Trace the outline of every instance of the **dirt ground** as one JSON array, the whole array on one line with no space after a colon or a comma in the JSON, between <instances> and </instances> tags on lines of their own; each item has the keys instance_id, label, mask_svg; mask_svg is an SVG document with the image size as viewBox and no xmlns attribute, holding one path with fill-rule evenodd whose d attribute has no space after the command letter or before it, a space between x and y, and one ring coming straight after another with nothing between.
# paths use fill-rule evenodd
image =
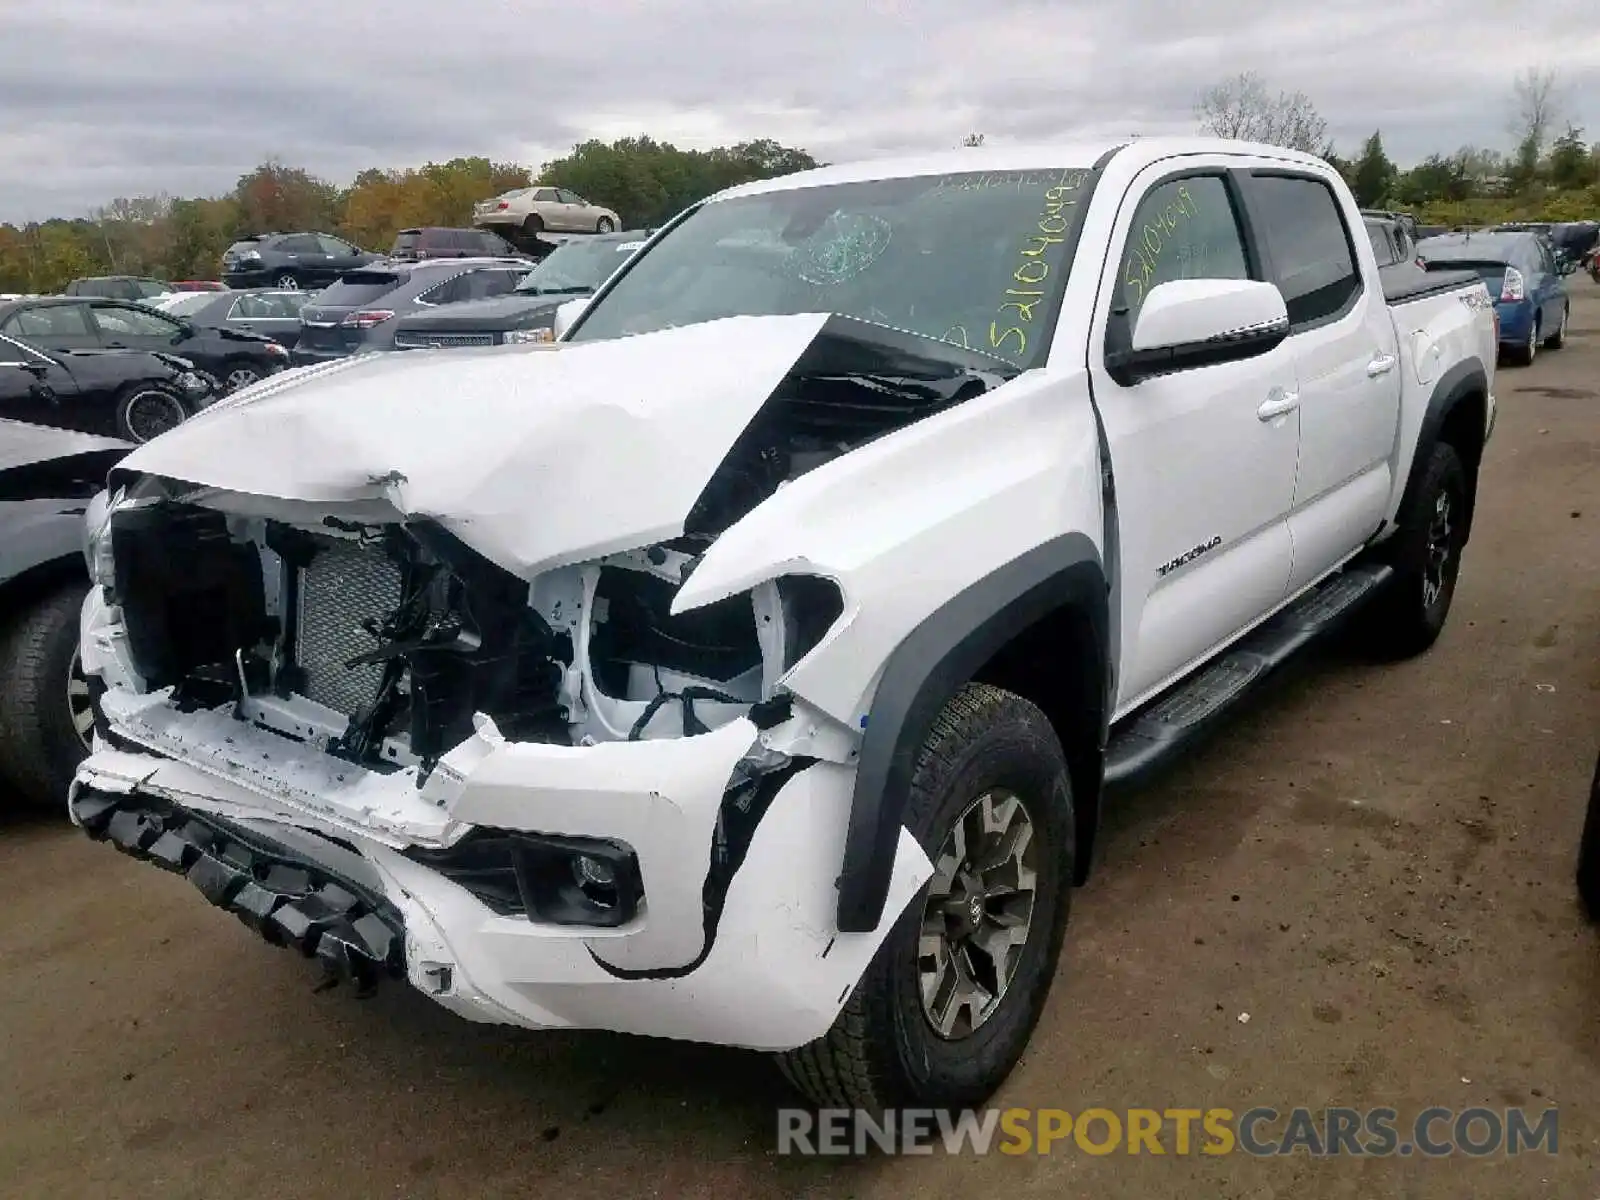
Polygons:
<instances>
[{"instance_id":1,"label":"dirt ground","mask_svg":"<svg viewBox=\"0 0 1600 1200\"><path fill-rule=\"evenodd\" d=\"M400 986L362 1003L343 991L313 994L314 971L203 903L189 885L92 843L55 819L0 828L0 1193L8 1196L740 1197L1199 1196L1237 1198L1590 1196L1600 1134L1600 936L1580 921L1570 879L1600 719L1600 288L1579 274L1571 344L1527 369L1501 368L1499 425L1486 457L1478 522L1448 629L1432 653L1395 668L1328 653L1163 783L1112 813L1094 879L1078 895L1059 977L1033 1046L998 1103L1066 1108L1390 1105L1407 1117L1428 1106L1560 1105L1560 1153L1477 1160L1089 1156L1067 1147L1049 1155L810 1161L775 1155L775 1109L788 1095L760 1056L597 1034L531 1035L465 1024Z\"/></svg>"}]
</instances>

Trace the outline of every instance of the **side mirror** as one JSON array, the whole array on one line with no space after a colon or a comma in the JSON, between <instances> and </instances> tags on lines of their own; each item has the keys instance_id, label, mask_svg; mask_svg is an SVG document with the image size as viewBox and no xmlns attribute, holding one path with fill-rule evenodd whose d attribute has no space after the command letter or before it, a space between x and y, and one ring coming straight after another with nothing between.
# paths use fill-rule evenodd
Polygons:
<instances>
[{"instance_id":1,"label":"side mirror","mask_svg":"<svg viewBox=\"0 0 1600 1200\"><path fill-rule=\"evenodd\" d=\"M1252 358L1268 352L1286 340L1290 329L1285 300L1275 285L1257 280L1173 280L1151 289L1136 316L1128 349L1107 353L1107 370L1118 383L1128 387L1154 375Z\"/></svg>"},{"instance_id":2,"label":"side mirror","mask_svg":"<svg viewBox=\"0 0 1600 1200\"><path fill-rule=\"evenodd\" d=\"M590 302L590 297L582 297L561 303L556 309L553 320L554 339L559 341L587 307Z\"/></svg>"}]
</instances>

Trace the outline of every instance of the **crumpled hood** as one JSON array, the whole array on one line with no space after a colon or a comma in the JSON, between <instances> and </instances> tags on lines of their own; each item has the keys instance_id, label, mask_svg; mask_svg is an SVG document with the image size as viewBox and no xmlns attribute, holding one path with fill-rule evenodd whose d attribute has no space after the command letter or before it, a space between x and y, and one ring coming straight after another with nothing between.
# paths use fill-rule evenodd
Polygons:
<instances>
[{"instance_id":1,"label":"crumpled hood","mask_svg":"<svg viewBox=\"0 0 1600 1200\"><path fill-rule=\"evenodd\" d=\"M146 473L256 496L331 505L386 503L407 518L431 518L488 558L526 578L553 567L679 535L692 506L735 440L828 321L827 313L733 318L612 340L433 354L387 353L282 373L241 391L131 453L117 473Z\"/></svg>"}]
</instances>

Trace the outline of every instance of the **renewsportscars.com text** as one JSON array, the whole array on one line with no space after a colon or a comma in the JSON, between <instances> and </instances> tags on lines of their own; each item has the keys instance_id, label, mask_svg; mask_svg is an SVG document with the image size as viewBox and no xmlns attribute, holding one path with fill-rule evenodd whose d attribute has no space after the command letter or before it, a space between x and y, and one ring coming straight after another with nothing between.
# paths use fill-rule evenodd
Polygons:
<instances>
[{"instance_id":1,"label":"renewsportscars.com text","mask_svg":"<svg viewBox=\"0 0 1600 1200\"><path fill-rule=\"evenodd\" d=\"M1040 1154L1074 1152L1095 1155L1219 1155L1342 1157L1518 1155L1527 1152L1558 1153L1558 1109L1429 1108L1404 1121L1396 1108L1295 1108L1285 1111L1260 1106L1239 1113L1227 1108L1040 1109L937 1110L908 1108L877 1113L845 1109L781 1109L778 1113L778 1154L859 1156L873 1151L895 1154Z\"/></svg>"}]
</instances>

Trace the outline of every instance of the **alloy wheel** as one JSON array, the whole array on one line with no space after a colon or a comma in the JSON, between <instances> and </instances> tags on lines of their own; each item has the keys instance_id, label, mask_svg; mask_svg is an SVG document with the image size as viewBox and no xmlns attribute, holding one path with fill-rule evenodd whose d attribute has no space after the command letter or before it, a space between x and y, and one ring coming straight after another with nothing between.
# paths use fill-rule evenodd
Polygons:
<instances>
[{"instance_id":1,"label":"alloy wheel","mask_svg":"<svg viewBox=\"0 0 1600 1200\"><path fill-rule=\"evenodd\" d=\"M935 859L918 942L919 983L925 1017L936 1034L948 1041L966 1036L983 1026L1002 1005L1031 931L1035 897L1036 867L1032 819L1021 799L1008 791L992 790L977 798L958 818Z\"/></svg>"},{"instance_id":2,"label":"alloy wheel","mask_svg":"<svg viewBox=\"0 0 1600 1200\"><path fill-rule=\"evenodd\" d=\"M128 401L125 417L128 428L139 442L146 442L176 427L184 421L188 415L178 398L164 391L148 390L137 394Z\"/></svg>"}]
</instances>

